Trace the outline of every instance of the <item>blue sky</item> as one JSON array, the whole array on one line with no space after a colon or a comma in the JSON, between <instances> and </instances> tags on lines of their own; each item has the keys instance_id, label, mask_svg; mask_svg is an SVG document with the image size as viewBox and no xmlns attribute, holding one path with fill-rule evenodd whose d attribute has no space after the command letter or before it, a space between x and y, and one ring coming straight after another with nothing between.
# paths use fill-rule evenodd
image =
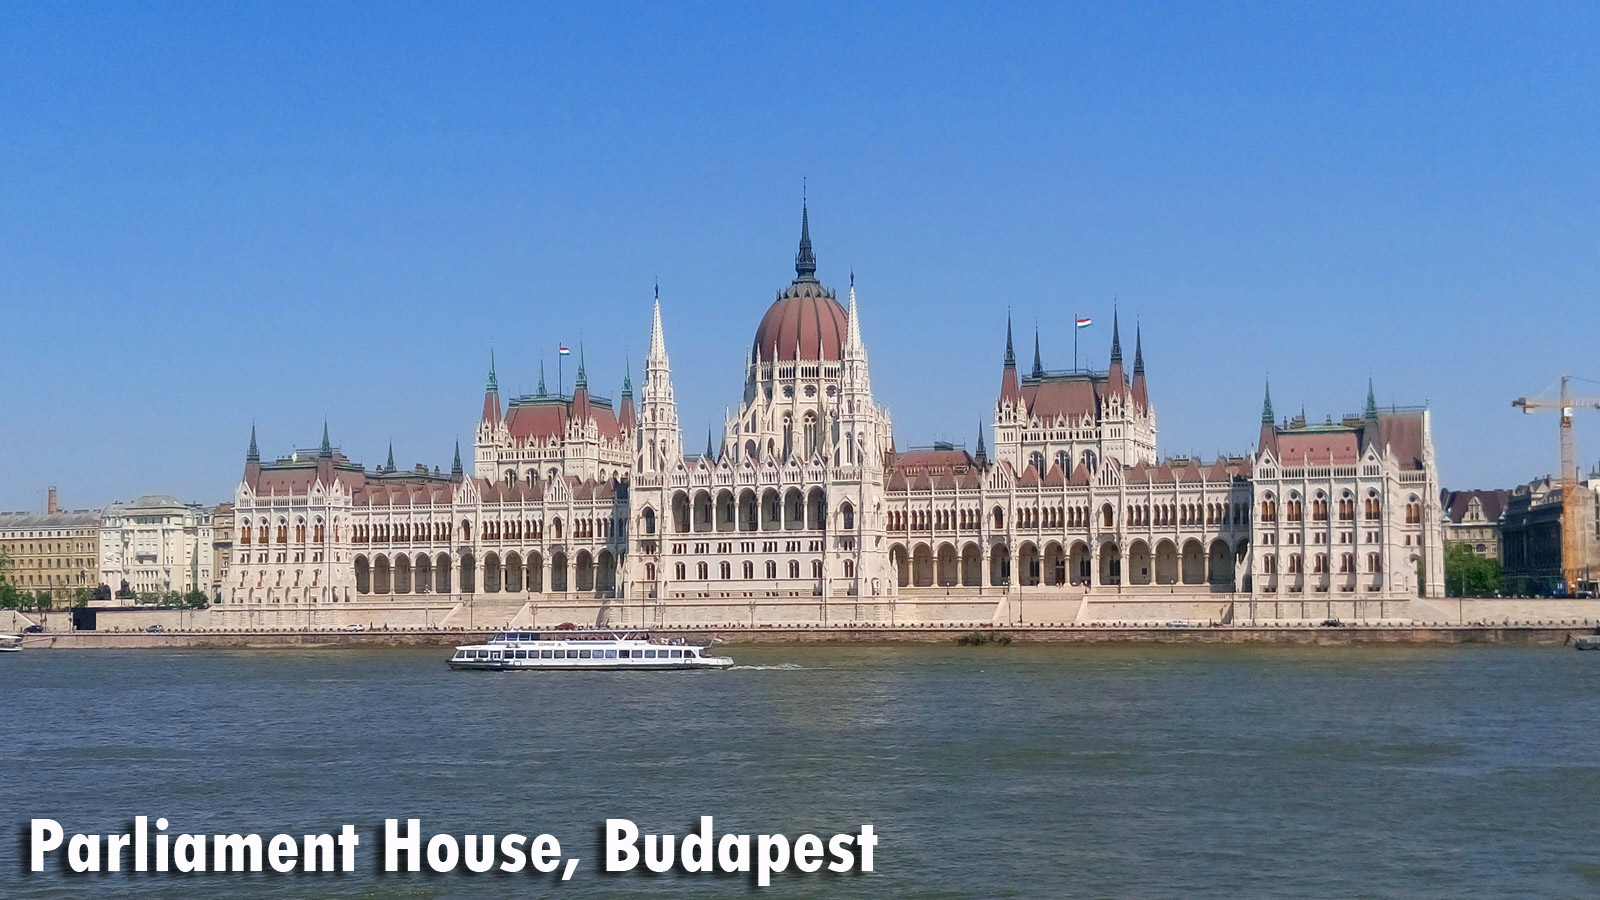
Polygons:
<instances>
[{"instance_id":1,"label":"blue sky","mask_svg":"<svg viewBox=\"0 0 1600 900\"><path fill-rule=\"evenodd\" d=\"M253 421L266 456L317 443L324 420L349 456L376 465L393 439L397 462L448 466L454 440L470 442L492 346L505 392L531 391L559 343L584 344L593 389L613 395L647 348L651 288L658 277L687 447L741 397L741 362L761 313L791 276L804 177L821 278L842 292L854 267L877 395L891 409L900 446L966 440L992 418L1008 308L1029 362L1036 320L1049 368L1071 365L1071 314L1096 317L1082 336L1084 361L1104 366L1114 297L1127 328L1141 320L1164 454L1250 451L1267 374L1278 410L1337 415L1358 410L1370 375L1381 403L1430 403L1442 476L1447 487L1507 486L1556 469L1555 420L1513 411L1512 398L1549 390L1562 369L1599 380L1600 7L1578 4L1176 4L813 6L662 4L32 4L0 6L0 509L36 508L50 483L76 508L157 491L212 503L231 498ZM1600 459L1600 412L1579 425L1581 457Z\"/></svg>"}]
</instances>

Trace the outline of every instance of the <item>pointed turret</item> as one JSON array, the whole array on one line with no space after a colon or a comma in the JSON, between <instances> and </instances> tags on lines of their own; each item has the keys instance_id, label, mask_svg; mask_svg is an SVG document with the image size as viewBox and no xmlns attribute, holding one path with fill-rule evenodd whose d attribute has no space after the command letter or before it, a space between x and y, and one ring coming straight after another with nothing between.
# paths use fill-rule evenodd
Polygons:
<instances>
[{"instance_id":1,"label":"pointed turret","mask_svg":"<svg viewBox=\"0 0 1600 900\"><path fill-rule=\"evenodd\" d=\"M620 397L619 424L624 431L630 431L634 430L636 423L631 376L631 364L625 362L625 376Z\"/></svg>"},{"instance_id":2,"label":"pointed turret","mask_svg":"<svg viewBox=\"0 0 1600 900\"><path fill-rule=\"evenodd\" d=\"M580 341L579 361L571 409L572 418L576 420L581 427L585 427L591 416L589 393L587 383L584 345Z\"/></svg>"},{"instance_id":3,"label":"pointed turret","mask_svg":"<svg viewBox=\"0 0 1600 900\"><path fill-rule=\"evenodd\" d=\"M329 429L327 421L325 419L323 436L319 450L319 457L326 458L332 458L332 451L329 433Z\"/></svg>"},{"instance_id":4,"label":"pointed turret","mask_svg":"<svg viewBox=\"0 0 1600 900\"><path fill-rule=\"evenodd\" d=\"M1136 324L1136 344L1132 383L1132 396L1136 408L1143 410L1148 410L1149 406L1148 392L1142 355L1142 328Z\"/></svg>"},{"instance_id":5,"label":"pointed turret","mask_svg":"<svg viewBox=\"0 0 1600 900\"><path fill-rule=\"evenodd\" d=\"M795 263L796 275L796 282L815 282L816 262L809 233L808 212L807 203L803 195L802 231Z\"/></svg>"},{"instance_id":6,"label":"pointed turret","mask_svg":"<svg viewBox=\"0 0 1600 900\"><path fill-rule=\"evenodd\" d=\"M255 426L252 422L250 442L247 452L244 480L254 488L258 480L260 472L260 458L257 443Z\"/></svg>"},{"instance_id":7,"label":"pointed turret","mask_svg":"<svg viewBox=\"0 0 1600 900\"><path fill-rule=\"evenodd\" d=\"M670 368L664 338L658 285L655 292L649 352L647 356L639 410L638 455L634 472L658 473L667 471L681 461L681 439L670 377Z\"/></svg>"},{"instance_id":8,"label":"pointed turret","mask_svg":"<svg viewBox=\"0 0 1600 900\"><path fill-rule=\"evenodd\" d=\"M1016 363L1014 350L1011 318L1008 312L1006 347L1003 366L1001 401L1018 401L1021 397L1016 368Z\"/></svg>"},{"instance_id":9,"label":"pointed turret","mask_svg":"<svg viewBox=\"0 0 1600 900\"><path fill-rule=\"evenodd\" d=\"M1040 339L1038 327L1036 323L1035 334L1035 350L1031 377L1035 379L1043 378L1044 373L1042 362L1040 348Z\"/></svg>"},{"instance_id":10,"label":"pointed turret","mask_svg":"<svg viewBox=\"0 0 1600 900\"><path fill-rule=\"evenodd\" d=\"M501 420L501 409L493 350L491 350L491 362L487 379L481 421L490 424L498 424Z\"/></svg>"},{"instance_id":11,"label":"pointed turret","mask_svg":"<svg viewBox=\"0 0 1600 900\"><path fill-rule=\"evenodd\" d=\"M1114 307L1113 322L1113 333L1108 378L1110 390L1114 392L1119 392L1127 389L1128 385L1124 368L1120 340L1118 314Z\"/></svg>"},{"instance_id":12,"label":"pointed turret","mask_svg":"<svg viewBox=\"0 0 1600 900\"><path fill-rule=\"evenodd\" d=\"M708 426L706 447L702 458L710 462L715 462L716 459L713 447L713 430Z\"/></svg>"},{"instance_id":13,"label":"pointed turret","mask_svg":"<svg viewBox=\"0 0 1600 900\"><path fill-rule=\"evenodd\" d=\"M392 439L388 446L388 451L385 470L389 472L396 472L396 465L394 461Z\"/></svg>"},{"instance_id":14,"label":"pointed turret","mask_svg":"<svg viewBox=\"0 0 1600 900\"><path fill-rule=\"evenodd\" d=\"M1264 452L1270 449L1276 452L1276 430L1274 413L1270 393L1270 382L1268 382L1265 389L1258 447L1258 452Z\"/></svg>"},{"instance_id":15,"label":"pointed turret","mask_svg":"<svg viewBox=\"0 0 1600 900\"><path fill-rule=\"evenodd\" d=\"M980 422L978 433L977 447L974 459L979 466L987 466L988 461L984 435L984 431L982 423Z\"/></svg>"},{"instance_id":16,"label":"pointed turret","mask_svg":"<svg viewBox=\"0 0 1600 900\"><path fill-rule=\"evenodd\" d=\"M464 476L464 472L460 452L460 445L458 439L455 444L454 457L451 472L452 480L458 482L462 480Z\"/></svg>"},{"instance_id":17,"label":"pointed turret","mask_svg":"<svg viewBox=\"0 0 1600 900\"><path fill-rule=\"evenodd\" d=\"M664 340L659 297L659 286L657 286L653 310L653 317L650 347L647 357L647 373L651 365L658 365L664 368L668 365L668 358Z\"/></svg>"},{"instance_id":18,"label":"pointed turret","mask_svg":"<svg viewBox=\"0 0 1600 900\"><path fill-rule=\"evenodd\" d=\"M545 377L545 365L543 359L540 360L540 374L536 395L539 399L548 397Z\"/></svg>"},{"instance_id":19,"label":"pointed turret","mask_svg":"<svg viewBox=\"0 0 1600 900\"><path fill-rule=\"evenodd\" d=\"M322 485L331 487L334 481L334 456L330 441L328 424L325 419L321 445L319 449L316 468L318 480Z\"/></svg>"},{"instance_id":20,"label":"pointed turret","mask_svg":"<svg viewBox=\"0 0 1600 900\"><path fill-rule=\"evenodd\" d=\"M1369 377L1369 382L1365 408L1362 445L1364 450L1369 446L1377 443L1379 439L1379 423L1373 380Z\"/></svg>"}]
</instances>

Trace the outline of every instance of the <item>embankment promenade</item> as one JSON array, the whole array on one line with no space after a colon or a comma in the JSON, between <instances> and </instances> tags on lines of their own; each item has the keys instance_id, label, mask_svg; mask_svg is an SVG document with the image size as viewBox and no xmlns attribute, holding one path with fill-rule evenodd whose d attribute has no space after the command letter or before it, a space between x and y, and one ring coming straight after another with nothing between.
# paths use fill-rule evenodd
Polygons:
<instances>
[{"instance_id":1,"label":"embankment promenade","mask_svg":"<svg viewBox=\"0 0 1600 900\"><path fill-rule=\"evenodd\" d=\"M1409 624L1326 627L1304 626L1211 626L1179 627L1140 625L1047 626L994 626L990 624L906 626L839 626L707 627L655 629L655 636L701 642L715 637L731 645L805 643L953 643L976 634L998 642L1084 644L1261 644L1310 646L1491 644L1565 646L1579 637L1597 634L1595 624L1574 622L1567 624L1553 622L1485 625ZM486 631L416 629L360 631L326 630L268 631L67 632L26 635L25 649L93 650L98 649L343 649L406 646L447 647L481 641L491 633Z\"/></svg>"}]
</instances>

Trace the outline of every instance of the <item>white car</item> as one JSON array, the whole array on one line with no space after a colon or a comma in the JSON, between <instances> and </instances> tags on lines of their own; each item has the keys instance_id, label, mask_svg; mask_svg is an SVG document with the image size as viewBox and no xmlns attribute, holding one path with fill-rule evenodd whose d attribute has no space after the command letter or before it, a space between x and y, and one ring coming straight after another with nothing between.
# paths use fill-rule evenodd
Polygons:
<instances>
[{"instance_id":1,"label":"white car","mask_svg":"<svg viewBox=\"0 0 1600 900\"><path fill-rule=\"evenodd\" d=\"M1178 619L1167 622L1165 627L1174 628L1187 628L1191 627L1191 623L1187 620L1183 619Z\"/></svg>"},{"instance_id":2,"label":"white car","mask_svg":"<svg viewBox=\"0 0 1600 900\"><path fill-rule=\"evenodd\" d=\"M366 626L359 623L353 623L345 626L344 630L348 632L360 632L366 630Z\"/></svg>"}]
</instances>

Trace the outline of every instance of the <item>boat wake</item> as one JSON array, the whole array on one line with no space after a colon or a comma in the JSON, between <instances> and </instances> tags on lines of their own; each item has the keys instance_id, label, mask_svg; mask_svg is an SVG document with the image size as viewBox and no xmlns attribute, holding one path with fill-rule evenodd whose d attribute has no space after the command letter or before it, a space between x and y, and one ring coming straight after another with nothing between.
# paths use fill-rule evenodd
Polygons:
<instances>
[{"instance_id":1,"label":"boat wake","mask_svg":"<svg viewBox=\"0 0 1600 900\"><path fill-rule=\"evenodd\" d=\"M736 665L730 668L735 671L741 670L756 671L785 670L799 670L805 668L799 664L787 663L788 664L766 665Z\"/></svg>"}]
</instances>

